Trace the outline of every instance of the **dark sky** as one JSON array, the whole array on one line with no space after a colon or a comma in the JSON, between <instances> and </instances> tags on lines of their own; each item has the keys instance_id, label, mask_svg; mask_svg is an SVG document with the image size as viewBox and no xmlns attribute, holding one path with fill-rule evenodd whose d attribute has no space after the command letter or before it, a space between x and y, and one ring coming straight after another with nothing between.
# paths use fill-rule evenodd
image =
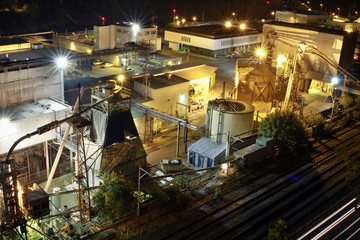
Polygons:
<instances>
[{"instance_id":1,"label":"dark sky","mask_svg":"<svg viewBox=\"0 0 360 240\"><path fill-rule=\"evenodd\" d=\"M141 21L145 23L150 23L153 15L160 26L172 20L172 9L175 8L179 16L189 19L196 16L200 21L204 15L205 20L225 20L230 16L232 12L236 12L237 18L241 20L268 18L273 10L283 7L285 2L291 0L269 0L271 4L266 4L267 0L16 0L0 0L0 9L9 8L13 8L16 1L20 7L26 4L30 12L20 14L12 12L0 12L0 30L3 35L14 33L57 29L61 30L71 28L102 23L100 17L105 15L107 22L124 21ZM342 15L347 16L349 11L349 7L352 7L351 11L360 10L356 4L359 0L315 0L310 3L313 8L320 10L320 2L324 5L323 10L331 11L330 10L336 11L339 6Z\"/></svg>"}]
</instances>

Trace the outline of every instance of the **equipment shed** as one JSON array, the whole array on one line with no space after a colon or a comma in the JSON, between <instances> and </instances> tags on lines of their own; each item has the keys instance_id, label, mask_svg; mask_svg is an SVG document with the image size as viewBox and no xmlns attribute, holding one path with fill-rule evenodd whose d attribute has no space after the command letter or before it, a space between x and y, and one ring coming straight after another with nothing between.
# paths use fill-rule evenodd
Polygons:
<instances>
[{"instance_id":1,"label":"equipment shed","mask_svg":"<svg viewBox=\"0 0 360 240\"><path fill-rule=\"evenodd\" d=\"M196 142L189 147L188 152L188 163L193 165L194 167L199 168L205 168L212 167L218 165L220 165L222 159L225 155L226 145L226 143L222 143L218 144L213 140L209 138L201 138Z\"/></svg>"}]
</instances>

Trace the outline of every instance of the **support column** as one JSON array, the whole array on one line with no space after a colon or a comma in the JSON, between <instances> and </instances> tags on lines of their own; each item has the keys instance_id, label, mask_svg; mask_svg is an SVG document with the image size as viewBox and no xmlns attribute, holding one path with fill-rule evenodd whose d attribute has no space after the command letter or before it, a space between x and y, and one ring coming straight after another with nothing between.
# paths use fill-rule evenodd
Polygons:
<instances>
[{"instance_id":1,"label":"support column","mask_svg":"<svg viewBox=\"0 0 360 240\"><path fill-rule=\"evenodd\" d=\"M177 138L177 144L176 153L176 157L179 157L179 152L180 138L180 123L178 123Z\"/></svg>"},{"instance_id":2,"label":"support column","mask_svg":"<svg viewBox=\"0 0 360 240\"><path fill-rule=\"evenodd\" d=\"M44 153L46 164L46 169L47 177L49 177L50 171L50 163L49 158L48 147L48 143L46 140L43 144L44 149Z\"/></svg>"}]
</instances>

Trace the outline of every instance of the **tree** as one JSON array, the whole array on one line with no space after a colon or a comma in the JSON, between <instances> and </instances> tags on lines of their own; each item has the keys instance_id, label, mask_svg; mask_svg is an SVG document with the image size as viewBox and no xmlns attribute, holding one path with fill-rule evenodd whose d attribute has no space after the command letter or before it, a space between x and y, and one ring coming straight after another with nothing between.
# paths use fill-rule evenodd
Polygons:
<instances>
[{"instance_id":1,"label":"tree","mask_svg":"<svg viewBox=\"0 0 360 240\"><path fill-rule=\"evenodd\" d=\"M291 112L285 112L277 111L274 113L268 114L266 118L260 123L259 130L260 135L267 137L271 137L276 139L277 145L281 153L282 152L295 151L302 150L309 143L305 129L304 125L298 116Z\"/></svg>"},{"instance_id":2,"label":"tree","mask_svg":"<svg viewBox=\"0 0 360 240\"><path fill-rule=\"evenodd\" d=\"M274 227L269 229L268 232L268 239L271 240L289 240L291 239L289 235L286 232L287 226L285 220L280 219L274 226Z\"/></svg>"},{"instance_id":3,"label":"tree","mask_svg":"<svg viewBox=\"0 0 360 240\"><path fill-rule=\"evenodd\" d=\"M130 181L127 181L123 175L113 172L107 175L104 181L103 185L100 186L99 191L93 198L95 205L100 209L100 213L111 219L121 219L125 214L130 212L135 209L136 204L136 200L133 196L134 189Z\"/></svg>"}]
</instances>

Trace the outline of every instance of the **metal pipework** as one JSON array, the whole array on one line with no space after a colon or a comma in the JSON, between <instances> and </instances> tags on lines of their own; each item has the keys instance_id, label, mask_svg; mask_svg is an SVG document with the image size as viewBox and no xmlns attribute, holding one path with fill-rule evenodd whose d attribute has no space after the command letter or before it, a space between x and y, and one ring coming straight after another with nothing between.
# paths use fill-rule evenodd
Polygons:
<instances>
[{"instance_id":1,"label":"metal pipework","mask_svg":"<svg viewBox=\"0 0 360 240\"><path fill-rule=\"evenodd\" d=\"M65 132L58 151L53 165L47 181L46 185L44 189L45 192L48 193L49 188L56 170L58 164L64 147L66 142L66 140L70 131L71 127L72 126L68 125ZM85 91L85 90L98 86L107 86L108 88L112 88L112 86L114 90L116 87L116 83L112 82L111 83L105 82L105 83L87 86L82 87L75 105L73 112L74 114L78 110L80 103L80 101ZM89 110L95 106L107 100L119 92L121 88L119 88L115 93L111 94L107 97L82 111L83 112ZM79 113L75 115L81 115Z\"/></svg>"}]
</instances>

